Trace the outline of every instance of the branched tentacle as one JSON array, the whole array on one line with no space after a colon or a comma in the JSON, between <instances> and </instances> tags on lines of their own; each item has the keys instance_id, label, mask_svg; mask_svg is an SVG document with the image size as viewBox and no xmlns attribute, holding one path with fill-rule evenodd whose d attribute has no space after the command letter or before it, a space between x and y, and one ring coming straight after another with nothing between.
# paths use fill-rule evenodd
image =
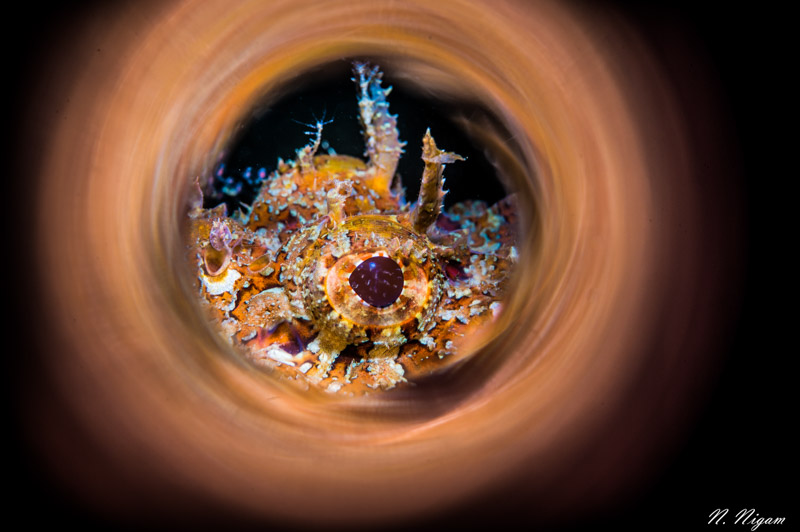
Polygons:
<instances>
[{"instance_id":1,"label":"branched tentacle","mask_svg":"<svg viewBox=\"0 0 800 532\"><path fill-rule=\"evenodd\" d=\"M315 129L306 133L314 139L311 142L296 152L296 162L297 164L303 172L314 171L314 157L320 146L323 126L331 121L326 122L322 120L318 120L312 127Z\"/></svg>"}]
</instances>

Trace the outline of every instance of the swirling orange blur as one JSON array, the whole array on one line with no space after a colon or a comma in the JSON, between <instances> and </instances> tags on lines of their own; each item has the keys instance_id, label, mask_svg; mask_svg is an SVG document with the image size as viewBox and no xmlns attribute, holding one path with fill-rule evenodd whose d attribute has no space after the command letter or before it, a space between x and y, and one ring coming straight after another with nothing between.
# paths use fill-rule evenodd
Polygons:
<instances>
[{"instance_id":1,"label":"swirling orange blur","mask_svg":"<svg viewBox=\"0 0 800 532\"><path fill-rule=\"evenodd\" d=\"M701 149L690 130L691 119L713 119L713 111L682 108L670 82L634 31L614 17L552 2L472 1L253 0L233 3L188 1L132 5L92 18L59 57L45 94L68 94L66 107L49 124L39 184L36 247L49 334L40 340L47 395L30 394L28 425L51 472L93 510L119 519L165 517L196 520L214 514L291 523L376 524L435 515L500 487L529 502L524 511L540 520L560 520L622 501L662 463L686 423L713 358L708 355L725 318L712 305L730 277L714 275L729 250L719 222L731 204L708 204L697 184ZM415 391L346 401L288 391L240 360L208 327L193 300L191 282L183 259L186 202L193 178L208 174L254 105L291 85L292 79L320 64L351 57L372 57L409 88L481 102L513 133L521 170L514 174L525 225L518 276L498 333L457 373ZM45 97L40 116L53 116ZM712 188L718 176L705 175Z\"/></svg>"}]
</instances>

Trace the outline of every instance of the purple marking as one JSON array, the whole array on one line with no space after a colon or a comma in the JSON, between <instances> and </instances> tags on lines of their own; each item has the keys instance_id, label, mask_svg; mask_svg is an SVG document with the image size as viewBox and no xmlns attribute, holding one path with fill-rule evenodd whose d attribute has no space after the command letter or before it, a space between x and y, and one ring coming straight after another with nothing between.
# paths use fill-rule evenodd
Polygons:
<instances>
[{"instance_id":1,"label":"purple marking","mask_svg":"<svg viewBox=\"0 0 800 532\"><path fill-rule=\"evenodd\" d=\"M376 307L386 307L394 303L401 295L404 285L403 271L395 261L387 257L375 256L361 263L351 274L349 279L350 285L356 293L367 303Z\"/></svg>"},{"instance_id":2,"label":"purple marking","mask_svg":"<svg viewBox=\"0 0 800 532\"><path fill-rule=\"evenodd\" d=\"M458 230L461 228L461 225L444 214L440 214L436 221L436 225L441 229L450 232Z\"/></svg>"},{"instance_id":3,"label":"purple marking","mask_svg":"<svg viewBox=\"0 0 800 532\"><path fill-rule=\"evenodd\" d=\"M462 265L455 261L449 261L444 265L445 272L447 276L450 280L457 281L461 281L466 280L470 277L466 273Z\"/></svg>"}]
</instances>

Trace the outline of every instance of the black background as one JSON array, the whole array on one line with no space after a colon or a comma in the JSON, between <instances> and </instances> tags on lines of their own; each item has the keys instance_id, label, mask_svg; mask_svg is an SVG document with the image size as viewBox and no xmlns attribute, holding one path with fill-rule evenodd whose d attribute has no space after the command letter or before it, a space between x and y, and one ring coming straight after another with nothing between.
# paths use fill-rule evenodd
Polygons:
<instances>
[{"instance_id":1,"label":"black background","mask_svg":"<svg viewBox=\"0 0 800 532\"><path fill-rule=\"evenodd\" d=\"M744 4L695 7L693 2L620 3L588 2L593 9L617 9L639 27L668 71L675 65L669 48L677 37L710 59L710 72L721 88L717 98L730 120L728 145L732 164L741 170L740 175L731 174L732 186L742 186L747 230L741 241L746 250L745 281L735 288L742 304L725 346L724 365L708 385L714 387L710 399L666 469L630 501L604 514L585 517L571 526L576 529L694 530L707 528L708 515L714 508L756 508L761 515L787 516L783 531L797 527L796 439L789 433L797 428L797 395L789 393L797 351L793 334L797 330L796 291L790 273L790 251L797 245L793 185L798 175L796 163L785 154L795 154L797 137L789 111L796 108L788 75L798 67L785 25L788 13L772 12ZM101 3L73 2L69 5L29 4L18 6L15 15L8 18L4 40L6 99L4 123L7 147L5 184L4 268L8 276L24 272L30 263L31 244L27 218L35 192L32 138L17 135L33 102L29 91L44 57L58 45L59 34ZM88 512L50 481L38 458L28 451L20 429L25 405L15 404L19 372L35 370L36 354L26 349L26 337L46 333L46 324L33 323L32 291L12 287L4 353L8 415L6 423L6 462L11 470L3 485L12 492L5 518L26 523L69 525L112 524ZM492 515L490 500L418 525L422 528L454 529L469 523L489 528L530 529L538 524L521 522L512 514ZM685 79L684 87L691 94L691 80Z\"/></svg>"}]
</instances>

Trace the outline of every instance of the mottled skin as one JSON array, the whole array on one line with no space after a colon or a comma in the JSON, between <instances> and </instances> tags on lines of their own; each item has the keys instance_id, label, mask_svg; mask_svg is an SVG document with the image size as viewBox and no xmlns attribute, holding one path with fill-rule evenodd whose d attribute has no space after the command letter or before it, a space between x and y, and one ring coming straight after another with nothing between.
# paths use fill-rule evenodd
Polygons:
<instances>
[{"instance_id":1,"label":"mottled skin","mask_svg":"<svg viewBox=\"0 0 800 532\"><path fill-rule=\"evenodd\" d=\"M360 117L366 142L366 161L348 156L316 155L323 123L317 123L315 140L297 152L295 162L279 162L278 169L264 181L249 211L229 218L224 205L211 209L196 207L191 210L192 260L197 269L199 294L226 338L256 364L266 367L278 377L341 394L356 394L403 385L460 360L458 349L464 337L492 321L499 311L505 283L516 256L514 245L515 208L512 196L489 208L483 202L463 202L442 213L444 165L462 160L461 156L438 149L429 131L423 140L424 173L418 201L408 206L401 191L392 188L395 170L404 145L399 139L394 115L390 115L378 68L357 62L353 67L359 92ZM376 255L391 258L402 268L404 287L396 302L381 308L365 303L349 284L349 275L362 262Z\"/></svg>"}]
</instances>

